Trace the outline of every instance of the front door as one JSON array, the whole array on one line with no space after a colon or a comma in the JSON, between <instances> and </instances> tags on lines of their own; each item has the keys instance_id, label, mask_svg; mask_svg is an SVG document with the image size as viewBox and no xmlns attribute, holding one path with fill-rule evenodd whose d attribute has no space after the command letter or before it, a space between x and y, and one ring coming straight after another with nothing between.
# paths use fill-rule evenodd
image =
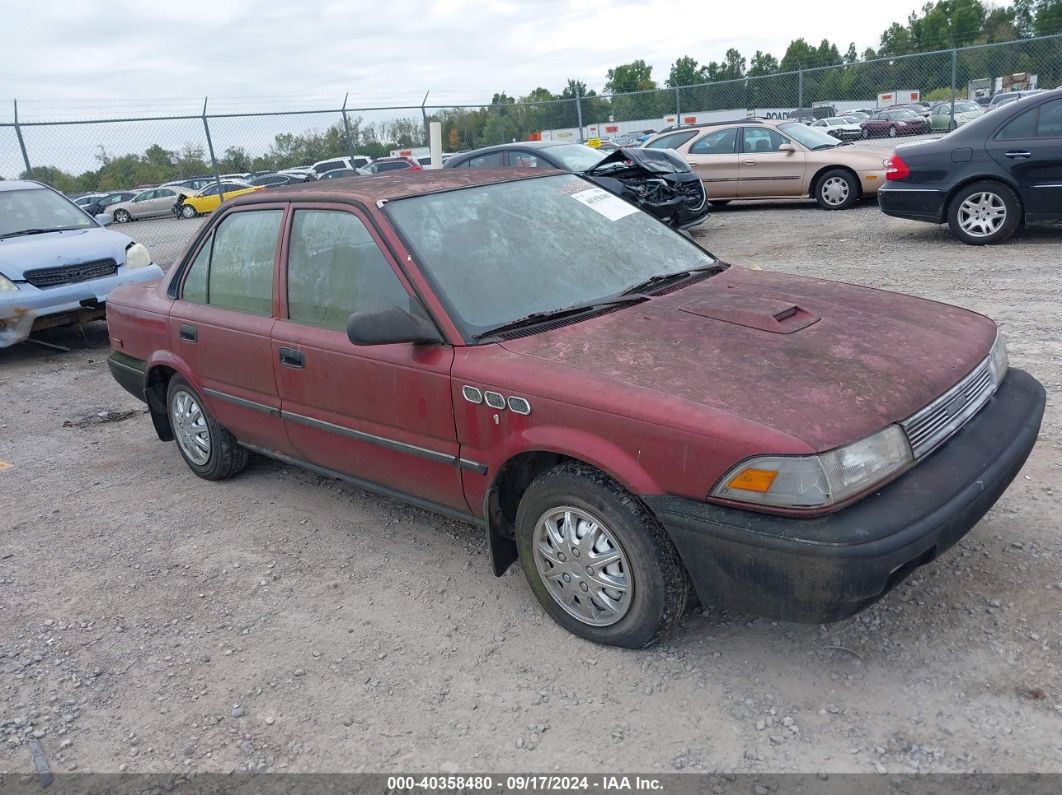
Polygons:
<instances>
[{"instance_id":1,"label":"front door","mask_svg":"<svg viewBox=\"0 0 1062 795\"><path fill-rule=\"evenodd\" d=\"M686 154L686 158L692 169L701 179L707 192L709 200L725 200L738 198L738 183L740 163L737 141L739 128L729 127L721 129L708 131L689 146Z\"/></svg>"},{"instance_id":2,"label":"front door","mask_svg":"<svg viewBox=\"0 0 1062 795\"><path fill-rule=\"evenodd\" d=\"M742 149L739 179L739 196L743 198L772 197L794 197L803 195L803 181L806 165L806 156L803 150L776 131L767 127L750 127L742 127ZM783 144L789 144L791 151L778 151Z\"/></svg>"},{"instance_id":3,"label":"front door","mask_svg":"<svg viewBox=\"0 0 1062 795\"><path fill-rule=\"evenodd\" d=\"M229 213L202 244L192 264L183 277L178 300L174 302L170 317L171 348L198 379L201 396L219 423L233 433L240 442L290 453L280 413L280 401L274 374L270 333L275 322L273 314L275 260L284 212L281 207L253 209Z\"/></svg>"},{"instance_id":4,"label":"front door","mask_svg":"<svg viewBox=\"0 0 1062 795\"><path fill-rule=\"evenodd\" d=\"M1009 122L986 144L987 151L993 159L1012 174L1020 190L1025 212L1031 220L1044 220L1062 217L1062 99L1054 99L1024 111Z\"/></svg>"},{"instance_id":5,"label":"front door","mask_svg":"<svg viewBox=\"0 0 1062 795\"><path fill-rule=\"evenodd\" d=\"M282 312L273 330L272 355L286 428L297 457L305 462L464 513L469 510L463 495L450 382L453 353L451 346L402 343L357 347L350 342L345 331L350 313L397 306L409 312L413 306L408 286L361 215L348 208L332 205L296 209L291 217L285 276L281 291Z\"/></svg>"}]
</instances>

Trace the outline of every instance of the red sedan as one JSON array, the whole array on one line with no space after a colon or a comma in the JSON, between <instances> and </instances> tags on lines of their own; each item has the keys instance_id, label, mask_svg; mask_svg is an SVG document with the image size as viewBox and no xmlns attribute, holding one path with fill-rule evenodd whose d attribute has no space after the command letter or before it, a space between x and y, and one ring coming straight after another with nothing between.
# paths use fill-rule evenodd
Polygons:
<instances>
[{"instance_id":1,"label":"red sedan","mask_svg":"<svg viewBox=\"0 0 1062 795\"><path fill-rule=\"evenodd\" d=\"M929 121L919 114L907 109L881 111L861 123L862 138L879 137L885 136L892 137L925 134L931 132L931 127Z\"/></svg>"}]
</instances>

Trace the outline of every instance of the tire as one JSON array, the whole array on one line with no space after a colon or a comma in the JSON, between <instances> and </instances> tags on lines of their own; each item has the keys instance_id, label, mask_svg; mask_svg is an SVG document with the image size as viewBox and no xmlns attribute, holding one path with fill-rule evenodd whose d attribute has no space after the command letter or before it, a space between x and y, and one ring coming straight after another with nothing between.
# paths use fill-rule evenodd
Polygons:
<instances>
[{"instance_id":1,"label":"tire","mask_svg":"<svg viewBox=\"0 0 1062 795\"><path fill-rule=\"evenodd\" d=\"M565 463L539 476L524 493L517 511L516 538L521 565L530 586L541 605L556 622L575 635L597 643L632 648L651 646L669 633L683 615L689 595L689 579L671 540L653 516L631 495L604 474L582 464ZM615 562L582 565L606 555ZM622 587L601 586L602 580Z\"/></svg>"},{"instance_id":2,"label":"tire","mask_svg":"<svg viewBox=\"0 0 1062 795\"><path fill-rule=\"evenodd\" d=\"M891 138L895 138L897 135L897 131L896 127L892 126L890 126L888 130L888 136Z\"/></svg>"},{"instance_id":3,"label":"tire","mask_svg":"<svg viewBox=\"0 0 1062 795\"><path fill-rule=\"evenodd\" d=\"M113 217L116 222L121 223L126 223L132 221L132 216L127 210L123 209L117 209Z\"/></svg>"},{"instance_id":4,"label":"tire","mask_svg":"<svg viewBox=\"0 0 1062 795\"><path fill-rule=\"evenodd\" d=\"M197 217L198 213L193 206L184 203L180 208L179 214L181 218L190 219Z\"/></svg>"},{"instance_id":5,"label":"tire","mask_svg":"<svg viewBox=\"0 0 1062 795\"><path fill-rule=\"evenodd\" d=\"M167 396L167 411L175 442L186 463L195 474L207 480L224 480L235 476L247 465L248 451L237 443L236 438L227 430L218 424L206 408L201 397L182 377L174 375L170 380Z\"/></svg>"},{"instance_id":6,"label":"tire","mask_svg":"<svg viewBox=\"0 0 1062 795\"><path fill-rule=\"evenodd\" d=\"M1006 184L990 180L985 180L970 184L959 190L950 200L947 216L949 226L954 236L962 242L972 245L989 245L1003 242L1012 236L1021 224L1023 211L1018 195Z\"/></svg>"},{"instance_id":7,"label":"tire","mask_svg":"<svg viewBox=\"0 0 1062 795\"><path fill-rule=\"evenodd\" d=\"M869 130L865 128L861 130L861 137L864 139L869 139L870 135Z\"/></svg>"},{"instance_id":8,"label":"tire","mask_svg":"<svg viewBox=\"0 0 1062 795\"><path fill-rule=\"evenodd\" d=\"M849 171L839 168L830 170L820 177L815 186L815 198L820 208L827 210L843 210L853 208L858 202L861 195L861 187L858 179Z\"/></svg>"},{"instance_id":9,"label":"tire","mask_svg":"<svg viewBox=\"0 0 1062 795\"><path fill-rule=\"evenodd\" d=\"M732 200L709 200L709 205L713 207L723 207L728 205Z\"/></svg>"}]
</instances>

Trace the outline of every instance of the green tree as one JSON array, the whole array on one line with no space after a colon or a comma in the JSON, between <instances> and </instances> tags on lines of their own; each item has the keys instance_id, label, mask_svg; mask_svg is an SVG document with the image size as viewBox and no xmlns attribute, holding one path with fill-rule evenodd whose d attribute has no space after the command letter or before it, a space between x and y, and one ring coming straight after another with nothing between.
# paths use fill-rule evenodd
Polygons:
<instances>
[{"instance_id":1,"label":"green tree","mask_svg":"<svg viewBox=\"0 0 1062 795\"><path fill-rule=\"evenodd\" d=\"M666 87L674 88L681 86L689 86L704 82L706 78L705 69L699 65L695 59L689 56L682 56L671 65L669 76L665 82Z\"/></svg>"},{"instance_id":2,"label":"green tree","mask_svg":"<svg viewBox=\"0 0 1062 795\"><path fill-rule=\"evenodd\" d=\"M780 70L778 61L773 55L757 50L751 60L747 75L750 77L758 77L773 74Z\"/></svg>"},{"instance_id":3,"label":"green tree","mask_svg":"<svg viewBox=\"0 0 1062 795\"><path fill-rule=\"evenodd\" d=\"M808 44L805 39L799 38L790 43L780 63L780 71L785 72L795 71L802 68L809 68L815 66L818 58L817 50Z\"/></svg>"},{"instance_id":4,"label":"green tree","mask_svg":"<svg viewBox=\"0 0 1062 795\"><path fill-rule=\"evenodd\" d=\"M620 65L607 71L607 80L604 87L606 92L613 94L652 90L656 88L656 84L652 79L652 67L643 60L639 59L629 63Z\"/></svg>"},{"instance_id":5,"label":"green tree","mask_svg":"<svg viewBox=\"0 0 1062 795\"><path fill-rule=\"evenodd\" d=\"M854 42L849 44L849 47L844 57L844 64L850 65L858 62L859 58Z\"/></svg>"},{"instance_id":6,"label":"green tree","mask_svg":"<svg viewBox=\"0 0 1062 795\"><path fill-rule=\"evenodd\" d=\"M1034 21L1034 29L1035 35L1040 36L1052 35L1058 33L1062 33L1062 0L1038 0Z\"/></svg>"}]
</instances>

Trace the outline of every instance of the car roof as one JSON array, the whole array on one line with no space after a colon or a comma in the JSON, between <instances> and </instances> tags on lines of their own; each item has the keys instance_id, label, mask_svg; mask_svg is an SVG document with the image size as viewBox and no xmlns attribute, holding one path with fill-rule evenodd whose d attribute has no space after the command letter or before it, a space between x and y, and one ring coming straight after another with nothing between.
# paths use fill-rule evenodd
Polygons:
<instances>
[{"instance_id":1,"label":"car roof","mask_svg":"<svg viewBox=\"0 0 1062 795\"><path fill-rule=\"evenodd\" d=\"M366 205L450 190L567 173L556 169L536 168L511 168L507 169L442 169L422 171L407 170L336 180L317 181L246 194L233 200L233 205L266 204L281 201L325 201L352 200Z\"/></svg>"},{"instance_id":2,"label":"car roof","mask_svg":"<svg viewBox=\"0 0 1062 795\"><path fill-rule=\"evenodd\" d=\"M0 191L7 191L31 189L49 189L49 187L37 182L26 180L2 180L0 183Z\"/></svg>"}]
</instances>

